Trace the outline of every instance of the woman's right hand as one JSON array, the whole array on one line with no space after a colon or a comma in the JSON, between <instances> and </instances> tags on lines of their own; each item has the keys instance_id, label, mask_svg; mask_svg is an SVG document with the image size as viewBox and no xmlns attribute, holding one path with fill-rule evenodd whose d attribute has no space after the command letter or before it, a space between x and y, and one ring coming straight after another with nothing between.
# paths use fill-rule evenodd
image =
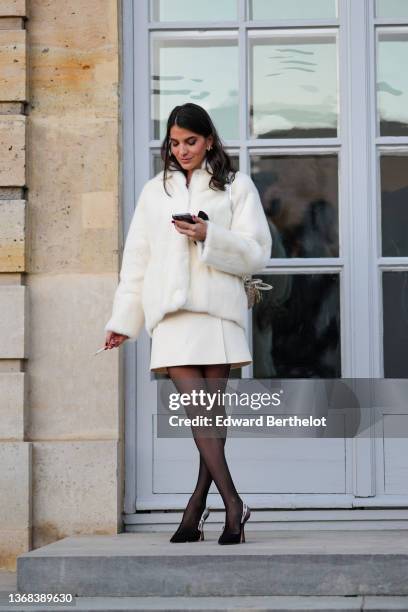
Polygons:
<instances>
[{"instance_id":1,"label":"woman's right hand","mask_svg":"<svg viewBox=\"0 0 408 612\"><path fill-rule=\"evenodd\" d=\"M107 331L105 341L105 346L109 349L116 348L114 347L119 347L123 342L129 338L129 336L125 335L119 334L113 331Z\"/></svg>"}]
</instances>

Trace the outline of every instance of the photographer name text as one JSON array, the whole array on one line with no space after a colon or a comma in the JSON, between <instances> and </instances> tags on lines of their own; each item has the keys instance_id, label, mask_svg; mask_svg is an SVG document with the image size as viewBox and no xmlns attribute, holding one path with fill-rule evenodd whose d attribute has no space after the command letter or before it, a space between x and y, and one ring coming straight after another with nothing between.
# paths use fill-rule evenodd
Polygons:
<instances>
[{"instance_id":1,"label":"photographer name text","mask_svg":"<svg viewBox=\"0 0 408 612\"><path fill-rule=\"evenodd\" d=\"M169 416L169 424L173 427L195 426L202 427L222 426L233 427L322 427L326 427L326 417L314 417L311 415L307 417L290 416L282 417L277 417L274 415L259 415L256 417L240 417L217 415L215 417L205 416L198 416L191 418L175 415Z\"/></svg>"}]
</instances>

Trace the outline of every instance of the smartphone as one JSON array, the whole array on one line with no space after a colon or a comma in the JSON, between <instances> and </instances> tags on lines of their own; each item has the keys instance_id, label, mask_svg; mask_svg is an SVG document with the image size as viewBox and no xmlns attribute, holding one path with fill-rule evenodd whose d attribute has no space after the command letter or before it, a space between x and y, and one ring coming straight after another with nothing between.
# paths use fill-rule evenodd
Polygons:
<instances>
[{"instance_id":1,"label":"smartphone","mask_svg":"<svg viewBox=\"0 0 408 612\"><path fill-rule=\"evenodd\" d=\"M182 213L178 214L173 214L172 217L175 220L184 221L188 223L193 224L195 223L192 217L191 213Z\"/></svg>"},{"instance_id":2,"label":"smartphone","mask_svg":"<svg viewBox=\"0 0 408 612\"><path fill-rule=\"evenodd\" d=\"M187 222L193 224L194 222L190 213L185 213L181 214L174 214L172 215L173 219L178 220L186 221ZM206 212L200 210L197 216L203 219L204 220L210 220Z\"/></svg>"},{"instance_id":3,"label":"smartphone","mask_svg":"<svg viewBox=\"0 0 408 612\"><path fill-rule=\"evenodd\" d=\"M180 220L185 221L191 224L195 223L192 217L191 213L183 213L178 214L173 214L172 217L175 220ZM200 210L197 216L204 220L209 220L208 214ZM194 244L197 244L195 240L194 239Z\"/></svg>"}]
</instances>

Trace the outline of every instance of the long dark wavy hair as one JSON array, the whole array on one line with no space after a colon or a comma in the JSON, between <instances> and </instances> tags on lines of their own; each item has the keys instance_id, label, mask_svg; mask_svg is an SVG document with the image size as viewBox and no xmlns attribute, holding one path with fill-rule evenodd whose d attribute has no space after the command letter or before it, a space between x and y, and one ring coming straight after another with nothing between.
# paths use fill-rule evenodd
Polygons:
<instances>
[{"instance_id":1,"label":"long dark wavy hair","mask_svg":"<svg viewBox=\"0 0 408 612\"><path fill-rule=\"evenodd\" d=\"M211 167L209 170L212 174L209 184L210 188L225 191L225 184L230 180L234 180L236 171L232 166L232 162L230 157L224 148L221 140L210 116L204 108L194 103L187 103L174 107L168 118L166 134L161 146L161 157L164 163L163 186L167 194L171 197L166 188L167 170L179 170L187 176L187 171L178 162L175 156L171 153L170 134L170 130L173 125L190 130L195 133L207 137L212 135L213 139L212 148L206 152L206 158Z\"/></svg>"}]
</instances>

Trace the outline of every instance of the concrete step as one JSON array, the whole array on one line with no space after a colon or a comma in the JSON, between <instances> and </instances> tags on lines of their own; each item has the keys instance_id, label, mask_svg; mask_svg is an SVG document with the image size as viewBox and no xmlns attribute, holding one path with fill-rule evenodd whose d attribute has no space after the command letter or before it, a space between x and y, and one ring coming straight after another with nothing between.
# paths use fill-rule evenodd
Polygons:
<instances>
[{"instance_id":1,"label":"concrete step","mask_svg":"<svg viewBox=\"0 0 408 612\"><path fill-rule=\"evenodd\" d=\"M246 543L221 547L217 541L219 533L208 531L205 541L179 544L170 543L168 533L119 534L112 536L76 536L66 538L19 556L17 563L17 589L23 592L48 592L70 593L79 597L153 597L306 596L408 595L408 530L372 531L290 531L260 532L246 528Z\"/></svg>"},{"instance_id":2,"label":"concrete step","mask_svg":"<svg viewBox=\"0 0 408 612\"><path fill-rule=\"evenodd\" d=\"M0 612L54 612L71 609L76 612L127 612L131 611L180 612L231 612L235 611L248 612L353 612L375 612L408 611L408 597L393 597L389 596L375 597L358 596L354 597L328 597L266 596L264 597L230 597L226 598L214 597L176 597L172 598L162 597L149 597L135 598L131 597L109 598L105 597L87 598L75 598L74 603L71 607L39 606L32 605L20 606L0 606Z\"/></svg>"}]
</instances>

